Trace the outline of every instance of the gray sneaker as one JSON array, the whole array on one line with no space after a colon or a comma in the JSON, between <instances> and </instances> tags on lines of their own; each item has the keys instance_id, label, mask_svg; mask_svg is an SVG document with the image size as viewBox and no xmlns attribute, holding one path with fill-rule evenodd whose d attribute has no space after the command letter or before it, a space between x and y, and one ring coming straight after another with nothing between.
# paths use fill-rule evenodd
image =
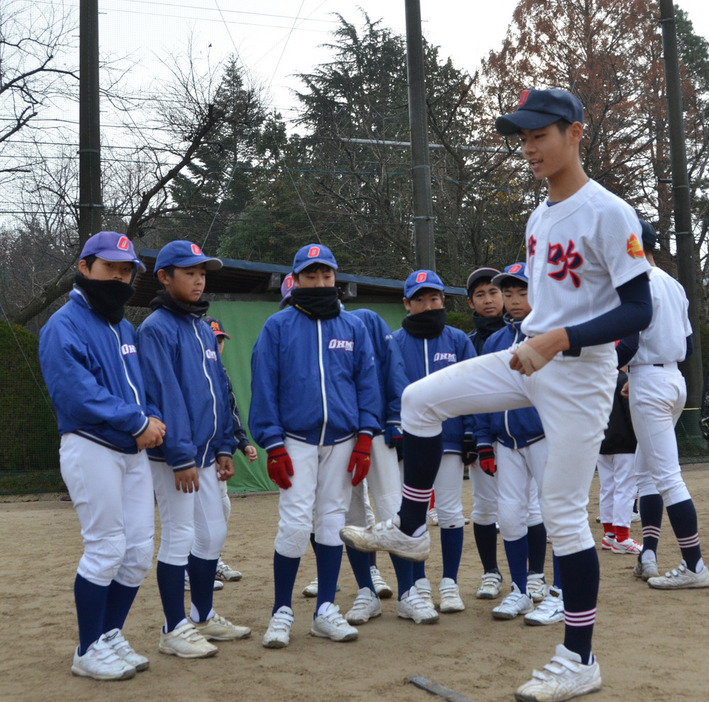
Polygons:
<instances>
[{"instance_id":1,"label":"gray sneaker","mask_svg":"<svg viewBox=\"0 0 709 702\"><path fill-rule=\"evenodd\" d=\"M534 602L541 602L545 597L547 593L547 589L544 573L529 573L527 577L527 592Z\"/></svg>"},{"instance_id":2,"label":"gray sneaker","mask_svg":"<svg viewBox=\"0 0 709 702\"><path fill-rule=\"evenodd\" d=\"M367 587L360 589L351 609L345 614L345 618L348 623L354 625L361 625L366 623L372 618L380 616L382 612L379 597Z\"/></svg>"},{"instance_id":3,"label":"gray sneaker","mask_svg":"<svg viewBox=\"0 0 709 702\"><path fill-rule=\"evenodd\" d=\"M589 665L582 664L580 656L559 643L551 660L541 671L533 670L532 679L519 687L515 693L515 700L522 702L563 702L572 698L600 690L602 682L598 664L595 660Z\"/></svg>"},{"instance_id":4,"label":"gray sneaker","mask_svg":"<svg viewBox=\"0 0 709 702\"><path fill-rule=\"evenodd\" d=\"M525 615L524 620L526 624L534 626L541 626L564 621L564 606L562 593L561 589L551 585L546 596L535 610Z\"/></svg>"},{"instance_id":5,"label":"gray sneaker","mask_svg":"<svg viewBox=\"0 0 709 702\"><path fill-rule=\"evenodd\" d=\"M705 566L697 574L688 569L684 560L678 567L678 568L668 572L663 576L652 577L647 580L649 586L656 589L685 589L704 588L709 587L709 569Z\"/></svg>"},{"instance_id":6,"label":"gray sneaker","mask_svg":"<svg viewBox=\"0 0 709 702\"><path fill-rule=\"evenodd\" d=\"M419 537L408 536L401 531L399 516L397 515L391 519L376 524L370 527L345 526L340 531L340 537L345 544L360 551L369 552L380 550L387 551L404 559L415 561L423 561L428 557L430 549L430 535L427 530Z\"/></svg>"},{"instance_id":7,"label":"gray sneaker","mask_svg":"<svg viewBox=\"0 0 709 702\"><path fill-rule=\"evenodd\" d=\"M503 579L501 574L497 572L487 572L483 574L481 584L476 593L476 597L479 599L495 599L500 595L501 585Z\"/></svg>"},{"instance_id":8,"label":"gray sneaker","mask_svg":"<svg viewBox=\"0 0 709 702\"><path fill-rule=\"evenodd\" d=\"M657 562L653 560L645 561L638 559L633 570L633 576L639 578L647 582L650 578L659 576L659 570L658 572Z\"/></svg>"},{"instance_id":9,"label":"gray sneaker","mask_svg":"<svg viewBox=\"0 0 709 702\"><path fill-rule=\"evenodd\" d=\"M218 648L206 640L194 626L189 621L167 633L160 632L159 651L166 654L188 659L197 658L204 658L213 656L218 652Z\"/></svg>"},{"instance_id":10,"label":"gray sneaker","mask_svg":"<svg viewBox=\"0 0 709 702\"><path fill-rule=\"evenodd\" d=\"M132 678L136 675L136 668L120 658L110 645L102 637L90 645L83 656L79 656L79 647L75 651L71 671L75 676L88 677L98 680L120 680Z\"/></svg>"},{"instance_id":11,"label":"gray sneaker","mask_svg":"<svg viewBox=\"0 0 709 702\"><path fill-rule=\"evenodd\" d=\"M311 634L318 637L328 638L333 641L342 642L352 641L358 639L358 630L350 625L340 613L339 607L331 603L323 603L328 605L324 613L316 616L313 620L311 627Z\"/></svg>"},{"instance_id":12,"label":"gray sneaker","mask_svg":"<svg viewBox=\"0 0 709 702\"><path fill-rule=\"evenodd\" d=\"M505 597L498 606L495 607L492 611L493 618L498 619L509 620L513 619L520 614L525 614L531 612L534 607L532 599L525 593L521 593L516 584L512 583L510 594Z\"/></svg>"},{"instance_id":13,"label":"gray sneaker","mask_svg":"<svg viewBox=\"0 0 709 702\"><path fill-rule=\"evenodd\" d=\"M401 618L413 620L417 624L432 624L437 622L439 618L439 614L434 607L426 602L417 591L415 586L412 586L406 594L397 603L397 616Z\"/></svg>"}]
</instances>

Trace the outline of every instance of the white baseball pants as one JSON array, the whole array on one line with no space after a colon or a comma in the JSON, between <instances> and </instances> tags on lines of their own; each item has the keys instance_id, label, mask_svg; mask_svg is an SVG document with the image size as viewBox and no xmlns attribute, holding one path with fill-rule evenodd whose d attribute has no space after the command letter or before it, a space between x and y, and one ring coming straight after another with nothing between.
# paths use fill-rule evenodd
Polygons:
<instances>
[{"instance_id":1,"label":"white baseball pants","mask_svg":"<svg viewBox=\"0 0 709 702\"><path fill-rule=\"evenodd\" d=\"M600 482L599 502L601 522L623 527L631 527L632 506L637 493L637 482L635 470L635 454L620 453L616 454L599 455L597 468Z\"/></svg>"}]
</instances>

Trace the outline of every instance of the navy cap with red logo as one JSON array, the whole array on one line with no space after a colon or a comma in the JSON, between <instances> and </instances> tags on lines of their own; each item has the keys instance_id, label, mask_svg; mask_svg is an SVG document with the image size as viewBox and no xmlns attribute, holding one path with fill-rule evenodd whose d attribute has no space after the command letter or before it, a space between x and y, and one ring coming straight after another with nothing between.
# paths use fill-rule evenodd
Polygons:
<instances>
[{"instance_id":1,"label":"navy cap with red logo","mask_svg":"<svg viewBox=\"0 0 709 702\"><path fill-rule=\"evenodd\" d=\"M522 129L534 130L542 128L562 119L570 123L579 122L583 125L584 117L583 105L580 100L568 91L560 89L534 90L523 90L517 109L512 113L498 117L495 123L497 131L504 135L510 135L518 133Z\"/></svg>"},{"instance_id":2,"label":"navy cap with red logo","mask_svg":"<svg viewBox=\"0 0 709 702\"><path fill-rule=\"evenodd\" d=\"M173 266L181 268L185 268L204 263L206 270L217 270L223 267L221 259L206 256L198 245L186 240L175 240L165 245L159 252L156 259L154 269L154 275L157 275L158 270Z\"/></svg>"},{"instance_id":3,"label":"navy cap with red logo","mask_svg":"<svg viewBox=\"0 0 709 702\"><path fill-rule=\"evenodd\" d=\"M227 339L231 339L231 336L225 331L221 322L219 319L206 315L204 318L204 320L210 327L215 336L219 337L222 336Z\"/></svg>"},{"instance_id":4,"label":"navy cap with red logo","mask_svg":"<svg viewBox=\"0 0 709 702\"><path fill-rule=\"evenodd\" d=\"M116 262L123 261L128 261L136 265L139 272L145 272L146 268L137 256L133 244L126 236L113 231L101 231L91 236L86 242L79 258L84 259L89 256L95 256L104 260Z\"/></svg>"},{"instance_id":5,"label":"navy cap with red logo","mask_svg":"<svg viewBox=\"0 0 709 702\"><path fill-rule=\"evenodd\" d=\"M298 274L307 267L316 263L324 264L336 270L338 267L334 256L329 248L320 244L309 244L300 248L295 255L293 263L293 273Z\"/></svg>"}]
</instances>

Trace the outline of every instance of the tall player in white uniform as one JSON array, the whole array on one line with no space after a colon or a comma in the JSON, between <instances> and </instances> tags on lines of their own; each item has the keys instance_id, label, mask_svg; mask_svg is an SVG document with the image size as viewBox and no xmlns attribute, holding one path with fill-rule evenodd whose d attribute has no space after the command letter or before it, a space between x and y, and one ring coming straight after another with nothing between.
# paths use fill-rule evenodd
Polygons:
<instances>
[{"instance_id":1,"label":"tall player in white uniform","mask_svg":"<svg viewBox=\"0 0 709 702\"><path fill-rule=\"evenodd\" d=\"M548 198L531 215L526 232L529 299L532 310L521 327L529 338L521 345L450 366L407 387L402 400L405 468L402 507L396 518L368 529L345 527L340 534L346 543L365 550L385 549L413 559L426 559L431 541L425 525L426 508L440 457L441 421L460 414L500 411L533 405L540 414L549 446L541 497L542 514L558 560L565 603L565 636L551 661L516 691L516 700L558 702L601 689L600 669L591 651L599 578L598 558L587 515L588 494L613 397L616 359L613 341L647 327L652 313L647 274L649 267L639 242L640 224L633 208L587 177L579 160L579 145L583 136L583 108L578 98L561 89L524 91L516 112L497 118L496 127L502 135L520 135L522 152L536 178L548 181Z\"/></svg>"},{"instance_id":2,"label":"tall player in white uniform","mask_svg":"<svg viewBox=\"0 0 709 702\"><path fill-rule=\"evenodd\" d=\"M651 324L640 333L638 350L628 365L628 381L631 416L638 443L635 459L643 524L643 549L634 572L654 589L709 588L709 570L704 565L700 548L696 511L689 492L682 478L678 455L675 427L686 401L686 384L677 366L692 350L692 331L688 316L688 301L682 285L654 264L653 251L656 240L655 230L650 223L642 221L642 238L646 256L651 264L650 283L654 312ZM662 514L663 501L684 560L678 568L659 577L656 564L656 552Z\"/></svg>"}]
</instances>

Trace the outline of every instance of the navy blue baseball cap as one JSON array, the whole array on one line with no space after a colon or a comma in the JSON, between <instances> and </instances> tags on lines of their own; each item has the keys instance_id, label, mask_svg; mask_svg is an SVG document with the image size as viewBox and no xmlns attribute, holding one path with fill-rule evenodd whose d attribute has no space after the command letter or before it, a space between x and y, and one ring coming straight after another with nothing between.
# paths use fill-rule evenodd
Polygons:
<instances>
[{"instance_id":1,"label":"navy blue baseball cap","mask_svg":"<svg viewBox=\"0 0 709 702\"><path fill-rule=\"evenodd\" d=\"M570 123L579 122L583 125L584 119L583 105L580 100L568 91L560 89L534 90L523 90L516 111L497 118L495 124L497 131L504 135L510 135L518 133L522 128L531 130L543 128L561 119L565 120Z\"/></svg>"},{"instance_id":2,"label":"navy blue baseball cap","mask_svg":"<svg viewBox=\"0 0 709 702\"><path fill-rule=\"evenodd\" d=\"M100 231L89 238L86 242L81 253L80 260L92 255L105 260L115 262L124 261L128 261L136 265L139 272L145 272L146 268L137 256L133 244L126 236L113 231Z\"/></svg>"},{"instance_id":3,"label":"navy blue baseball cap","mask_svg":"<svg viewBox=\"0 0 709 702\"><path fill-rule=\"evenodd\" d=\"M423 269L412 272L407 278L404 287L404 297L408 299L412 298L419 290L426 288L443 291L445 287L440 278L434 271Z\"/></svg>"},{"instance_id":4,"label":"navy blue baseball cap","mask_svg":"<svg viewBox=\"0 0 709 702\"><path fill-rule=\"evenodd\" d=\"M498 269L490 267L482 267L473 271L469 276L466 283L466 289L470 295L475 283L481 279L493 281L491 280L501 272Z\"/></svg>"},{"instance_id":5,"label":"navy blue baseball cap","mask_svg":"<svg viewBox=\"0 0 709 702\"><path fill-rule=\"evenodd\" d=\"M159 252L155 261L154 272L156 276L158 270L172 266L184 268L204 263L206 270L219 270L223 265L220 259L206 256L198 245L185 240L178 240L167 243Z\"/></svg>"},{"instance_id":6,"label":"navy blue baseball cap","mask_svg":"<svg viewBox=\"0 0 709 702\"><path fill-rule=\"evenodd\" d=\"M224 337L230 340L231 336L225 331L221 322L219 319L209 316L205 316L203 319L209 326L214 334L217 338Z\"/></svg>"},{"instance_id":7,"label":"navy blue baseball cap","mask_svg":"<svg viewBox=\"0 0 709 702\"><path fill-rule=\"evenodd\" d=\"M295 255L293 263L293 273L297 274L307 267L313 264L318 263L326 265L336 270L338 267L334 256L329 248L323 245L313 243L300 248Z\"/></svg>"},{"instance_id":8,"label":"navy blue baseball cap","mask_svg":"<svg viewBox=\"0 0 709 702\"><path fill-rule=\"evenodd\" d=\"M656 231L650 222L640 219L641 229L641 233L643 248L648 249L654 249L656 245L657 237Z\"/></svg>"},{"instance_id":9,"label":"navy blue baseball cap","mask_svg":"<svg viewBox=\"0 0 709 702\"><path fill-rule=\"evenodd\" d=\"M516 262L505 267L504 271L495 276L492 280L493 284L501 288L508 278L523 282L526 286L529 283L526 272L526 262Z\"/></svg>"}]
</instances>

